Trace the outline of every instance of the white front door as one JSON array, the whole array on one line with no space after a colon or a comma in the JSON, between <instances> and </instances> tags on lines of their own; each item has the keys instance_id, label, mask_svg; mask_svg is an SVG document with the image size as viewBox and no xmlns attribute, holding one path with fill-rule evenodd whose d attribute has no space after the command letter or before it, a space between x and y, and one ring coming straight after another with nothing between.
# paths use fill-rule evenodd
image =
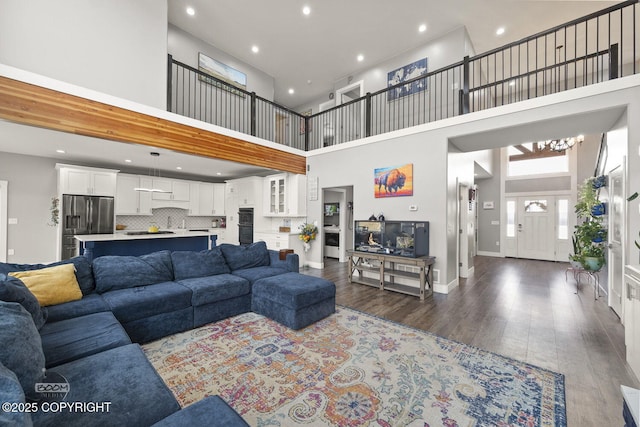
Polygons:
<instances>
[{"instance_id":1,"label":"white front door","mask_svg":"<svg viewBox=\"0 0 640 427\"><path fill-rule=\"evenodd\" d=\"M624 170L623 166L619 166L611 171L608 176L608 201L609 213L608 241L609 245L608 258L608 265L609 305L622 319L624 272L623 251L622 238L625 234L625 222L624 213L625 207Z\"/></svg>"},{"instance_id":2,"label":"white front door","mask_svg":"<svg viewBox=\"0 0 640 427\"><path fill-rule=\"evenodd\" d=\"M510 197L505 200L506 213L505 242L505 256L512 257L556 261L566 261L570 251L570 229L569 212L568 208L570 201L569 195L543 195L538 194L529 196Z\"/></svg>"},{"instance_id":3,"label":"white front door","mask_svg":"<svg viewBox=\"0 0 640 427\"><path fill-rule=\"evenodd\" d=\"M518 257L522 258L546 260L555 260L554 230L555 226L554 221L555 202L554 198L546 197L518 197L518 222L517 226L518 238Z\"/></svg>"}]
</instances>

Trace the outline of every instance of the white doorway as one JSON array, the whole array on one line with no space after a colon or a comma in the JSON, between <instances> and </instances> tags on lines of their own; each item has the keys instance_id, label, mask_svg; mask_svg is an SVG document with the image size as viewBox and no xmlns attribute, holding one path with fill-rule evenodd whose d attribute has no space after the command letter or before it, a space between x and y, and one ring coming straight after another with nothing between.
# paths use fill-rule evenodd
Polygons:
<instances>
[{"instance_id":1,"label":"white doorway","mask_svg":"<svg viewBox=\"0 0 640 427\"><path fill-rule=\"evenodd\" d=\"M475 193L475 189L466 184L458 184L458 227L459 231L458 248L458 255L459 277L466 278L472 274L473 270L473 258L475 250L475 204L476 200Z\"/></svg>"},{"instance_id":2,"label":"white doorway","mask_svg":"<svg viewBox=\"0 0 640 427\"><path fill-rule=\"evenodd\" d=\"M570 242L571 230L573 229L570 214L571 199L569 194L543 194L522 195L517 197L507 197L505 201L505 211L506 224L504 228L505 236L505 256L509 257L555 261L567 261L571 250Z\"/></svg>"},{"instance_id":3,"label":"white doorway","mask_svg":"<svg viewBox=\"0 0 640 427\"><path fill-rule=\"evenodd\" d=\"M0 262L7 262L7 245L8 239L7 232L8 216L7 218L8 212L7 206L8 204L8 181L4 181L0 180Z\"/></svg>"},{"instance_id":4,"label":"white doorway","mask_svg":"<svg viewBox=\"0 0 640 427\"><path fill-rule=\"evenodd\" d=\"M626 234L625 225L625 196L626 192L624 186L624 160L622 165L615 168L609 172L607 189L608 195L608 215L609 219L608 230L608 284L609 288L608 295L608 304L622 319L623 313L624 256L624 245L622 244L623 238Z\"/></svg>"},{"instance_id":5,"label":"white doorway","mask_svg":"<svg viewBox=\"0 0 640 427\"><path fill-rule=\"evenodd\" d=\"M364 130L365 120L364 114L365 110L363 102L358 102L342 108L337 116L337 128L339 132L340 141L344 142L353 140L363 138L365 134ZM362 80L336 90L336 105L342 105L363 97L364 95L364 85Z\"/></svg>"},{"instance_id":6,"label":"white doorway","mask_svg":"<svg viewBox=\"0 0 640 427\"><path fill-rule=\"evenodd\" d=\"M346 252L348 248L353 248L353 186L346 186L344 187L323 188L323 217L322 232L319 234L322 240L323 254L323 259L326 257L337 258L340 263L347 262L348 258ZM334 208L328 211L326 207L331 205L338 206L337 213Z\"/></svg>"},{"instance_id":7,"label":"white doorway","mask_svg":"<svg viewBox=\"0 0 640 427\"><path fill-rule=\"evenodd\" d=\"M322 143L322 147L334 145L335 141L335 137L336 109L325 114L320 115L317 119L317 130L320 134L319 139ZM327 111L335 107L335 100L332 100L324 102L319 105L319 112Z\"/></svg>"}]
</instances>

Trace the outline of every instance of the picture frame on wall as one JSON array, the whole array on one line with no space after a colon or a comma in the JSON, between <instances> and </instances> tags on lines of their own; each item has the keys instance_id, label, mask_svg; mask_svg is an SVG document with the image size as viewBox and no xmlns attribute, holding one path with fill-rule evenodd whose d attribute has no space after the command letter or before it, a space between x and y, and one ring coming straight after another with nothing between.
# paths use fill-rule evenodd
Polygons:
<instances>
[{"instance_id":1,"label":"picture frame on wall","mask_svg":"<svg viewBox=\"0 0 640 427\"><path fill-rule=\"evenodd\" d=\"M200 81L228 91L244 98L246 89L247 79L246 74L239 71L200 52L198 58L198 70L215 78L209 78L200 74L199 79Z\"/></svg>"},{"instance_id":2,"label":"picture frame on wall","mask_svg":"<svg viewBox=\"0 0 640 427\"><path fill-rule=\"evenodd\" d=\"M404 164L406 165L378 168L374 170L374 194L375 198L397 197L413 195L413 164Z\"/></svg>"},{"instance_id":3,"label":"picture frame on wall","mask_svg":"<svg viewBox=\"0 0 640 427\"><path fill-rule=\"evenodd\" d=\"M428 58L424 58L398 68L388 73L388 83L387 87L389 88L427 74L428 66ZM421 79L416 81L402 85L387 91L387 101L393 101L403 97L423 91L427 89L427 79Z\"/></svg>"}]
</instances>

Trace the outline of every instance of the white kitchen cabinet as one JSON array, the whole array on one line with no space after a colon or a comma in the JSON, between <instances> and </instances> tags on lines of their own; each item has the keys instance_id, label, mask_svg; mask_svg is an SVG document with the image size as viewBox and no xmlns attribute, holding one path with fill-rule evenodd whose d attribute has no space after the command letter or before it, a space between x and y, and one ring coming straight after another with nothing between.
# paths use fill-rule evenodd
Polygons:
<instances>
[{"instance_id":1,"label":"white kitchen cabinet","mask_svg":"<svg viewBox=\"0 0 640 427\"><path fill-rule=\"evenodd\" d=\"M226 214L225 206L226 192L225 194L226 184L213 184L213 215L218 216L225 216Z\"/></svg>"},{"instance_id":2,"label":"white kitchen cabinet","mask_svg":"<svg viewBox=\"0 0 640 427\"><path fill-rule=\"evenodd\" d=\"M117 170L92 168L77 166L57 164L56 167L59 171L59 194L65 194L84 195L107 196L115 197L116 192Z\"/></svg>"},{"instance_id":3,"label":"white kitchen cabinet","mask_svg":"<svg viewBox=\"0 0 640 427\"><path fill-rule=\"evenodd\" d=\"M264 241L266 244L268 249L275 250L286 249L290 249L294 247L293 242L294 240L298 239L298 235L288 233L274 232L254 232L254 241Z\"/></svg>"},{"instance_id":4,"label":"white kitchen cabinet","mask_svg":"<svg viewBox=\"0 0 640 427\"><path fill-rule=\"evenodd\" d=\"M264 183L264 192L266 195L264 202L264 212L265 216L306 216L306 210L305 200L306 190L306 177L302 175L287 173L266 177Z\"/></svg>"},{"instance_id":5,"label":"white kitchen cabinet","mask_svg":"<svg viewBox=\"0 0 640 427\"><path fill-rule=\"evenodd\" d=\"M190 204L190 215L207 216L225 216L225 184L221 184L198 182L195 192L192 186Z\"/></svg>"},{"instance_id":6,"label":"white kitchen cabinet","mask_svg":"<svg viewBox=\"0 0 640 427\"><path fill-rule=\"evenodd\" d=\"M242 178L229 181L227 188L232 198L237 198L238 207L249 207L260 206L262 203L262 193L263 189L262 184L262 178L254 177L249 177L247 178ZM257 216L261 213L255 212Z\"/></svg>"},{"instance_id":7,"label":"white kitchen cabinet","mask_svg":"<svg viewBox=\"0 0 640 427\"><path fill-rule=\"evenodd\" d=\"M153 188L159 189L166 192L155 192L151 195L153 200L166 200L180 202L188 202L190 199L190 184L188 181L160 178L153 178Z\"/></svg>"},{"instance_id":8,"label":"white kitchen cabinet","mask_svg":"<svg viewBox=\"0 0 640 427\"><path fill-rule=\"evenodd\" d=\"M151 178L137 175L122 174L118 174L117 179L115 202L115 211L116 215L151 215L151 193L148 192L136 191L135 188L151 188L152 184Z\"/></svg>"}]
</instances>

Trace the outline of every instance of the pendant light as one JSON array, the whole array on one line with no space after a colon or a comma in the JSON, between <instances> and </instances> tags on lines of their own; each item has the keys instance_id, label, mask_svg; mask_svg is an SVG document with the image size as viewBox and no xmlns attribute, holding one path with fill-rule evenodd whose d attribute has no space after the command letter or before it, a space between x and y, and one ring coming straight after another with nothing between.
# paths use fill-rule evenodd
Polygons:
<instances>
[{"instance_id":1,"label":"pendant light","mask_svg":"<svg viewBox=\"0 0 640 427\"><path fill-rule=\"evenodd\" d=\"M152 184L153 182L153 178L160 178L159 170L158 165L160 153L156 152L150 152L151 157L152 155L154 165L152 170L152 172L150 168L150 178L152 178ZM172 191L156 188L152 186L152 188L138 187L134 188L134 191L144 192L159 193L172 193Z\"/></svg>"}]
</instances>

